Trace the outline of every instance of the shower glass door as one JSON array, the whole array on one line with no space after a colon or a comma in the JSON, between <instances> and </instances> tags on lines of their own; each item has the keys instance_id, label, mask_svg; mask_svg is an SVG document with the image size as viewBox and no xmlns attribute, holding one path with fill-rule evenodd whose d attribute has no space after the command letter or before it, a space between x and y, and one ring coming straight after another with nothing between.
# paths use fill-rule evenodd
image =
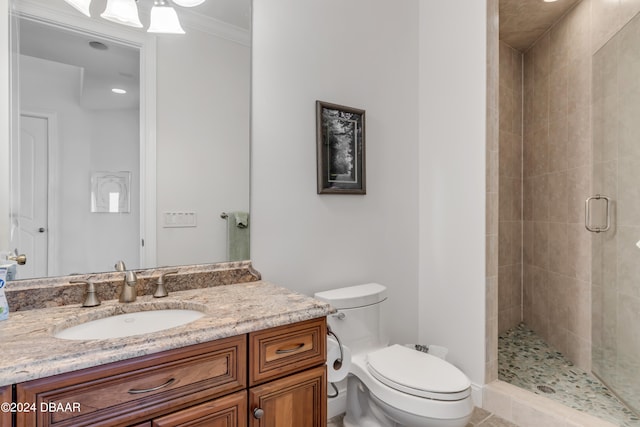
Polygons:
<instances>
[{"instance_id":1,"label":"shower glass door","mask_svg":"<svg viewBox=\"0 0 640 427\"><path fill-rule=\"evenodd\" d=\"M585 225L593 231L592 248L592 371L636 413L640 412L640 47L640 17L636 16L593 56L592 83L593 168L593 198L585 205ZM611 226L605 231L607 221Z\"/></svg>"}]
</instances>

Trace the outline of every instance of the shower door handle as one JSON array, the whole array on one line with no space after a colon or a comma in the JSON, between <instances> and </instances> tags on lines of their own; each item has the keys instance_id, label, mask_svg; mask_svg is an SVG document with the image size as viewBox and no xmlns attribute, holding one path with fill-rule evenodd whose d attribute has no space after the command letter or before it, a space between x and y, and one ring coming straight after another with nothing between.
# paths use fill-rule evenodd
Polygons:
<instances>
[{"instance_id":1,"label":"shower door handle","mask_svg":"<svg viewBox=\"0 0 640 427\"><path fill-rule=\"evenodd\" d=\"M610 228L610 198L603 195L597 194L594 196L588 197L585 202L585 227L588 231L598 233L608 231ZM606 208L605 212L606 218L606 224L604 227L594 226L591 225L590 206L590 202L593 200L604 200L606 204Z\"/></svg>"}]
</instances>

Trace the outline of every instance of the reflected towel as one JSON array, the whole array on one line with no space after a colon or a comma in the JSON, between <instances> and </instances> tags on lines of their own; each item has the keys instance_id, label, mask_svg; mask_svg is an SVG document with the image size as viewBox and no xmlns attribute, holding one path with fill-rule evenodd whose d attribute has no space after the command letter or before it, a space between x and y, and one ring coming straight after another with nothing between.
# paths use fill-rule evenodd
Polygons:
<instances>
[{"instance_id":1,"label":"reflected towel","mask_svg":"<svg viewBox=\"0 0 640 427\"><path fill-rule=\"evenodd\" d=\"M227 255L228 261L236 261L249 260L250 258L249 235L249 214L246 212L237 211L239 212L229 212L227 220Z\"/></svg>"}]
</instances>

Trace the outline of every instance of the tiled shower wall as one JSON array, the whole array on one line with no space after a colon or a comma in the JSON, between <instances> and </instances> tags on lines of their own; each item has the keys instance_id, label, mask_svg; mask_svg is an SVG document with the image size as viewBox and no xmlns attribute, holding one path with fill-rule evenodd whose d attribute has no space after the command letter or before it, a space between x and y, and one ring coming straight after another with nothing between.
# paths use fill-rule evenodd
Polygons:
<instances>
[{"instance_id":1,"label":"tiled shower wall","mask_svg":"<svg viewBox=\"0 0 640 427\"><path fill-rule=\"evenodd\" d=\"M498 329L500 334L518 325L522 318L522 219L522 103L522 54L501 41L499 47L499 217L498 302L499 306L498 321Z\"/></svg>"},{"instance_id":2,"label":"tiled shower wall","mask_svg":"<svg viewBox=\"0 0 640 427\"><path fill-rule=\"evenodd\" d=\"M591 239L584 227L584 201L590 192L591 172L590 81L591 77L590 26L590 1L582 1L567 16L543 35L524 55L523 176L523 228L524 244L523 305L524 321L544 339L580 366L588 370L590 366L591 336Z\"/></svg>"}]
</instances>

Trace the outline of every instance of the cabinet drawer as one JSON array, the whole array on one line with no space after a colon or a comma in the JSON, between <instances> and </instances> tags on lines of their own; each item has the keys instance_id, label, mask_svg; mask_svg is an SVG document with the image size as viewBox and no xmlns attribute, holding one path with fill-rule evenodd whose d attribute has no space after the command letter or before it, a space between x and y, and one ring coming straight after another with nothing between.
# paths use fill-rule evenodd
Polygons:
<instances>
[{"instance_id":1,"label":"cabinet drawer","mask_svg":"<svg viewBox=\"0 0 640 427\"><path fill-rule=\"evenodd\" d=\"M324 363L326 359L326 317L251 333L249 337L250 376L249 381L251 386L257 384Z\"/></svg>"},{"instance_id":2,"label":"cabinet drawer","mask_svg":"<svg viewBox=\"0 0 640 427\"><path fill-rule=\"evenodd\" d=\"M160 355L151 355L23 383L18 385L18 401L36 403L37 408L46 407L50 402L69 411L39 411L35 414L19 414L18 425L43 426L114 426L132 424L240 389L246 387L246 336L240 336L165 352Z\"/></svg>"},{"instance_id":3,"label":"cabinet drawer","mask_svg":"<svg viewBox=\"0 0 640 427\"><path fill-rule=\"evenodd\" d=\"M247 423L247 391L241 391L231 395L223 397L191 407L181 411L153 420L152 427L178 427L182 426L197 427L246 427Z\"/></svg>"}]
</instances>

